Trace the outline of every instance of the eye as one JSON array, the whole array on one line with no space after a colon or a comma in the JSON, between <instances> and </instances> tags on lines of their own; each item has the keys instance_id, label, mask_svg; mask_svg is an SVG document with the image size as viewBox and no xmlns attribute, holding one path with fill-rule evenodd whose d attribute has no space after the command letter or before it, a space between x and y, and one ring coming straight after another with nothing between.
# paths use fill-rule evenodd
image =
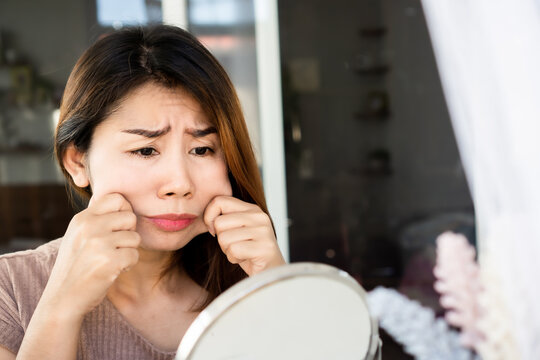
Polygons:
<instances>
[{"instance_id":1,"label":"eye","mask_svg":"<svg viewBox=\"0 0 540 360\"><path fill-rule=\"evenodd\" d=\"M203 147L197 147L193 148L190 152L191 153L198 156L203 156L208 155L209 152L215 152L209 147L205 146Z\"/></svg>"},{"instance_id":2,"label":"eye","mask_svg":"<svg viewBox=\"0 0 540 360\"><path fill-rule=\"evenodd\" d=\"M153 148L149 147L145 147L131 152L132 154L141 156L145 158L150 157L157 154L156 150Z\"/></svg>"}]
</instances>

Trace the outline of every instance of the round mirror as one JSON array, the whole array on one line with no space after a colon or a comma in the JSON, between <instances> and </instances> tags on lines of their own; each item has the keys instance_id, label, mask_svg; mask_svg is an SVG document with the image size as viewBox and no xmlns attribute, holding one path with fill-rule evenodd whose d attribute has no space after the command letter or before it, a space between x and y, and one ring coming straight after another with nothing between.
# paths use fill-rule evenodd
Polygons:
<instances>
[{"instance_id":1,"label":"round mirror","mask_svg":"<svg viewBox=\"0 0 540 360\"><path fill-rule=\"evenodd\" d=\"M356 281L345 272L331 266L317 263L296 263L268 270L239 282L215 299L195 320L186 333L177 351L176 360L241 359L275 360L280 359L373 359L378 356L380 344L376 322L370 318L364 291Z\"/></svg>"}]
</instances>

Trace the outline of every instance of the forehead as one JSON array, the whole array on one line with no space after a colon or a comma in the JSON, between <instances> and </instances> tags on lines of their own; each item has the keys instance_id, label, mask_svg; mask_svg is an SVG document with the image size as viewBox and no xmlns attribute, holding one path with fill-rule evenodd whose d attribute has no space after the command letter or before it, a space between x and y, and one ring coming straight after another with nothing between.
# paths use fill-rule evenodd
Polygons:
<instances>
[{"instance_id":1,"label":"forehead","mask_svg":"<svg viewBox=\"0 0 540 360\"><path fill-rule=\"evenodd\" d=\"M115 111L101 124L107 127L118 128L131 127L136 126L151 129L163 128L168 126L173 127L190 127L209 126L208 118L198 102L188 92L181 88L169 88L152 83L147 83L134 90L123 99Z\"/></svg>"}]
</instances>

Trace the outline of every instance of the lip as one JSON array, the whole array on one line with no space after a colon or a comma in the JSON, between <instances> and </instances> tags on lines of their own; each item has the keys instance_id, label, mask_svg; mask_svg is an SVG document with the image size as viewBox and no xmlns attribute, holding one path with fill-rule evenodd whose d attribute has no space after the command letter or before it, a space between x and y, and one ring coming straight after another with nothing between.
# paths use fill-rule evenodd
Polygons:
<instances>
[{"instance_id":1,"label":"lip","mask_svg":"<svg viewBox=\"0 0 540 360\"><path fill-rule=\"evenodd\" d=\"M187 228L190 224L194 222L197 216L192 214L159 214L161 215L150 216L146 217L159 228L164 231L171 232L179 231Z\"/></svg>"}]
</instances>

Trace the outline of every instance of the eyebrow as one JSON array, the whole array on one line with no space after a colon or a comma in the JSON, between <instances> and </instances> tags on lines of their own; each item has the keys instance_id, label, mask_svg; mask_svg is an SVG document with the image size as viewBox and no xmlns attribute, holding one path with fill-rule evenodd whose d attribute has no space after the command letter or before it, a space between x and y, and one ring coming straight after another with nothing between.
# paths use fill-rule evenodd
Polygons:
<instances>
[{"instance_id":1,"label":"eyebrow","mask_svg":"<svg viewBox=\"0 0 540 360\"><path fill-rule=\"evenodd\" d=\"M122 130L122 132L131 134L140 135L149 138L156 138L168 133L171 129L170 125L165 128L157 130L137 129L128 129Z\"/></svg>"},{"instance_id":2,"label":"eyebrow","mask_svg":"<svg viewBox=\"0 0 540 360\"><path fill-rule=\"evenodd\" d=\"M186 129L186 133L196 138L199 138L207 136L207 135L217 133L217 131L215 127L209 127L205 129Z\"/></svg>"},{"instance_id":3,"label":"eyebrow","mask_svg":"<svg viewBox=\"0 0 540 360\"><path fill-rule=\"evenodd\" d=\"M170 126L165 127L167 128L157 130L137 129L128 129L122 130L122 132L132 134L143 136L147 138L156 138L161 136L167 133L171 130ZM205 129L186 129L186 133L196 138L201 138L206 136L210 134L217 133L216 127L209 127Z\"/></svg>"}]
</instances>

